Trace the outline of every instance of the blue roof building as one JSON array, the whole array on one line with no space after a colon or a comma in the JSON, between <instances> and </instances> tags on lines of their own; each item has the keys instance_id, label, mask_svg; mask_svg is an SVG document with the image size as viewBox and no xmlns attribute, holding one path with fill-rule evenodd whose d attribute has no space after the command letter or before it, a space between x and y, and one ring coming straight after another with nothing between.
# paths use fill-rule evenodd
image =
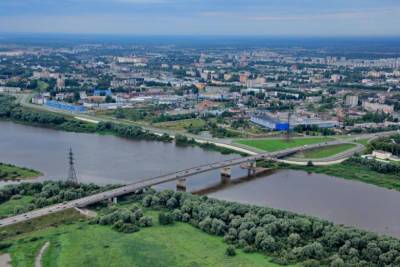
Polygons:
<instances>
[{"instance_id":1,"label":"blue roof building","mask_svg":"<svg viewBox=\"0 0 400 267\"><path fill-rule=\"evenodd\" d=\"M289 130L290 126L288 122L281 121L278 119L272 117L265 114L261 115L253 115L250 120L254 123L268 129L272 130L281 131L285 131Z\"/></svg>"},{"instance_id":2,"label":"blue roof building","mask_svg":"<svg viewBox=\"0 0 400 267\"><path fill-rule=\"evenodd\" d=\"M111 96L112 94L111 89L102 90L96 89L93 94L95 96Z\"/></svg>"},{"instance_id":3,"label":"blue roof building","mask_svg":"<svg viewBox=\"0 0 400 267\"><path fill-rule=\"evenodd\" d=\"M86 111L85 107L80 105L81 106L72 105L67 103L51 100L50 100L46 102L46 105L49 107L62 110L73 112L84 112Z\"/></svg>"}]
</instances>

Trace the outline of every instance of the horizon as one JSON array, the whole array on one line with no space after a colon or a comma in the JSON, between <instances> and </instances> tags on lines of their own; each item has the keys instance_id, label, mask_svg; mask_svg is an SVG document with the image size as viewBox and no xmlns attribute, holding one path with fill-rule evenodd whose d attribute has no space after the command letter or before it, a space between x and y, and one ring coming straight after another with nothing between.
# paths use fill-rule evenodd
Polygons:
<instances>
[{"instance_id":1,"label":"horizon","mask_svg":"<svg viewBox=\"0 0 400 267\"><path fill-rule=\"evenodd\" d=\"M400 22L400 2L392 0L358 0L346 1L342 0L324 1L300 0L271 0L267 1L255 0L232 0L228 2L221 0L206 0L202 1L194 0L87 0L80 1L74 0L65 0L56 2L49 0L2 0L0 4L0 32L7 33L49 33L72 34L161 35L177 35L181 36L192 35L221 36L312 36L325 37L400 36L400 30L397 26Z\"/></svg>"}]
</instances>

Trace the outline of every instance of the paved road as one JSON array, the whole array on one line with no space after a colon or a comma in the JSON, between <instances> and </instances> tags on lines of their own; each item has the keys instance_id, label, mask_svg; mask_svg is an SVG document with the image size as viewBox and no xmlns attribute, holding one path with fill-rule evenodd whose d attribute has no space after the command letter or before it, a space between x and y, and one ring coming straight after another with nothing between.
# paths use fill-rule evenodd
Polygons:
<instances>
[{"instance_id":1,"label":"paved road","mask_svg":"<svg viewBox=\"0 0 400 267\"><path fill-rule=\"evenodd\" d=\"M238 158L199 166L178 171L152 178L132 183L109 191L96 194L75 200L50 206L22 214L0 220L0 228L6 226L36 218L64 210L76 207L84 207L101 201L128 194L144 188L188 177L213 170L242 164L257 161L255 160L281 158L300 151L304 149L311 149L333 145L343 144L343 141L331 141L329 142L293 148L275 152L267 153L263 153L251 156Z\"/></svg>"}]
</instances>

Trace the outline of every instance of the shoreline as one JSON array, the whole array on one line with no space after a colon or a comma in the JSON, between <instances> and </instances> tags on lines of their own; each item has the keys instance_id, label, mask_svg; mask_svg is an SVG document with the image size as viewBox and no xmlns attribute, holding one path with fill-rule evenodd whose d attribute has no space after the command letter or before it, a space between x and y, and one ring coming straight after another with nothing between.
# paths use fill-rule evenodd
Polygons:
<instances>
[{"instance_id":1,"label":"shoreline","mask_svg":"<svg viewBox=\"0 0 400 267\"><path fill-rule=\"evenodd\" d=\"M37 170L31 169L26 167L18 166L13 164L2 162L0 162L0 176L4 170L5 175L9 174L9 172L11 172L15 175L16 174L20 175L16 177L10 177L8 176L4 177L0 177L0 182L21 182L21 181L38 179L44 175L43 173ZM33 174L34 175L24 176L25 175L21 172L28 172ZM7 168L11 169L12 170L7 170Z\"/></svg>"}]
</instances>

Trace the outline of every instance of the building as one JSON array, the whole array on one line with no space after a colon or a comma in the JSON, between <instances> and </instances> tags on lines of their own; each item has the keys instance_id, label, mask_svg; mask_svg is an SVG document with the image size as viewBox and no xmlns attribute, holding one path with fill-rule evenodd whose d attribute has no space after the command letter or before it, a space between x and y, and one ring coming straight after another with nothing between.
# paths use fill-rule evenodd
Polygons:
<instances>
[{"instance_id":1,"label":"building","mask_svg":"<svg viewBox=\"0 0 400 267\"><path fill-rule=\"evenodd\" d=\"M96 96L111 96L112 94L111 89L106 89L108 90L94 90L94 91L93 95Z\"/></svg>"},{"instance_id":2,"label":"building","mask_svg":"<svg viewBox=\"0 0 400 267\"><path fill-rule=\"evenodd\" d=\"M347 95L345 99L345 105L352 107L354 107L358 105L358 96L352 95Z\"/></svg>"},{"instance_id":3,"label":"building","mask_svg":"<svg viewBox=\"0 0 400 267\"><path fill-rule=\"evenodd\" d=\"M374 103L367 101L363 101L362 105L365 110L372 112L382 111L382 112L390 114L394 112L394 106L392 105L388 105L384 104Z\"/></svg>"},{"instance_id":4,"label":"building","mask_svg":"<svg viewBox=\"0 0 400 267\"><path fill-rule=\"evenodd\" d=\"M245 84L246 84L247 81L250 75L247 73L242 73L239 75L239 79L240 83Z\"/></svg>"},{"instance_id":5,"label":"building","mask_svg":"<svg viewBox=\"0 0 400 267\"><path fill-rule=\"evenodd\" d=\"M289 128L289 123L287 122L281 121L278 119L273 117L266 114L261 114L263 115L255 115L251 116L250 121L260 126L271 130L282 131L287 131Z\"/></svg>"},{"instance_id":6,"label":"building","mask_svg":"<svg viewBox=\"0 0 400 267\"><path fill-rule=\"evenodd\" d=\"M66 103L52 100L48 100L45 104L49 107L62 110L73 112L85 112L86 110L84 106L79 106L73 105Z\"/></svg>"},{"instance_id":7,"label":"building","mask_svg":"<svg viewBox=\"0 0 400 267\"><path fill-rule=\"evenodd\" d=\"M65 87L65 80L62 78L57 78L56 85L57 89L61 89Z\"/></svg>"},{"instance_id":8,"label":"building","mask_svg":"<svg viewBox=\"0 0 400 267\"><path fill-rule=\"evenodd\" d=\"M129 86L139 86L143 84L144 82L144 78L128 78L130 79L115 80L111 81L111 87L114 88Z\"/></svg>"},{"instance_id":9,"label":"building","mask_svg":"<svg viewBox=\"0 0 400 267\"><path fill-rule=\"evenodd\" d=\"M392 153L385 151L379 150L375 150L372 152L372 156L378 159L384 160L388 160L391 159L392 155Z\"/></svg>"},{"instance_id":10,"label":"building","mask_svg":"<svg viewBox=\"0 0 400 267\"><path fill-rule=\"evenodd\" d=\"M32 97L32 101L31 99L32 104L43 105L47 103L48 97L45 97L41 95L34 95L36 96Z\"/></svg>"},{"instance_id":11,"label":"building","mask_svg":"<svg viewBox=\"0 0 400 267\"><path fill-rule=\"evenodd\" d=\"M17 87L12 87L0 86L0 93L16 93L21 91L21 88Z\"/></svg>"}]
</instances>

